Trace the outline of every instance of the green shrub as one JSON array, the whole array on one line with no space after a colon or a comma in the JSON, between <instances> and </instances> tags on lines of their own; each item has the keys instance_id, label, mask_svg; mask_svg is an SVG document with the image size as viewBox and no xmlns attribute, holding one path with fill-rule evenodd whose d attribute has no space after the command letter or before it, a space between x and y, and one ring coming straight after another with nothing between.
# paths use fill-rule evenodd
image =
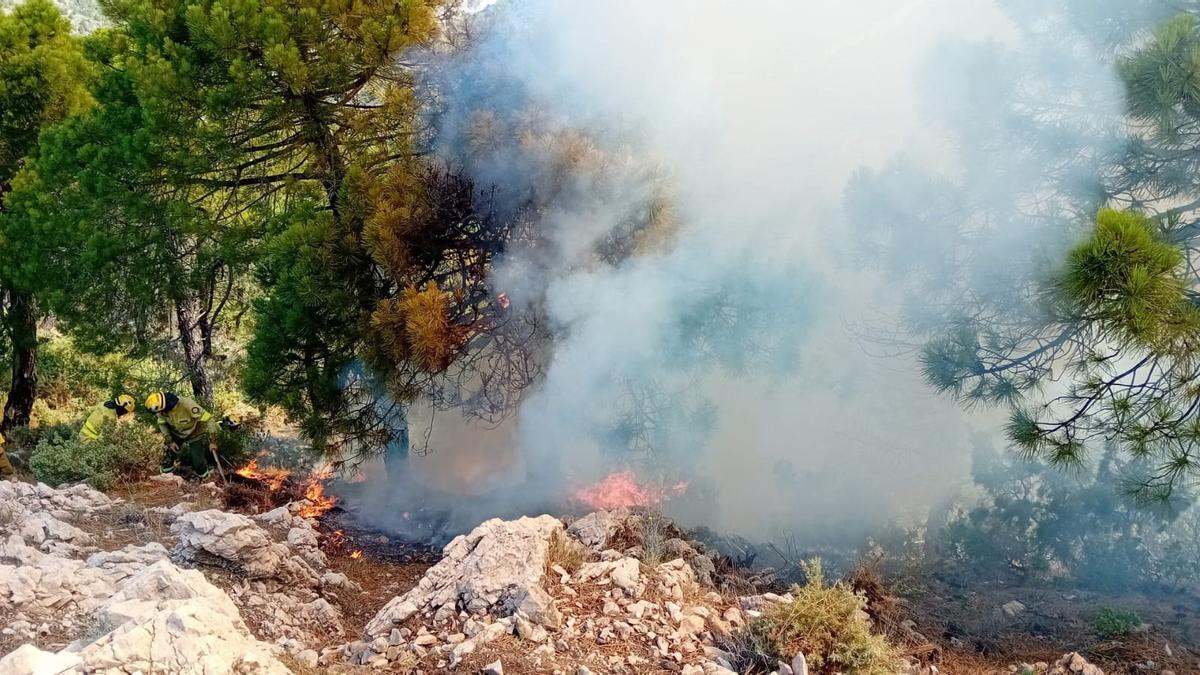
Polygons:
<instances>
[{"instance_id":1,"label":"green shrub","mask_svg":"<svg viewBox=\"0 0 1200 675\"><path fill-rule=\"evenodd\" d=\"M225 468L237 468L249 462L256 453L254 431L246 427L236 430L218 429L215 435L215 440L219 457Z\"/></svg>"},{"instance_id":2,"label":"green shrub","mask_svg":"<svg viewBox=\"0 0 1200 675\"><path fill-rule=\"evenodd\" d=\"M1112 639L1131 635L1142 623L1141 619L1135 612L1107 607L1100 609L1092 619L1091 624L1092 629L1103 639Z\"/></svg>"},{"instance_id":3,"label":"green shrub","mask_svg":"<svg viewBox=\"0 0 1200 675\"><path fill-rule=\"evenodd\" d=\"M106 489L120 482L135 482L159 471L164 445L161 435L154 429L136 422L119 424L109 420L102 426L100 437L94 441L85 441L75 433L68 435L47 435L37 442L30 459L30 469L38 480L54 486L69 482L85 481L99 489Z\"/></svg>"},{"instance_id":4,"label":"green shrub","mask_svg":"<svg viewBox=\"0 0 1200 675\"><path fill-rule=\"evenodd\" d=\"M75 426L68 424L53 424L34 427L28 426L11 428L4 434L7 441L5 448L6 453L15 466L20 468L29 466L32 454L38 443L46 439L68 439L76 433Z\"/></svg>"},{"instance_id":5,"label":"green shrub","mask_svg":"<svg viewBox=\"0 0 1200 675\"><path fill-rule=\"evenodd\" d=\"M744 646L739 650L754 663L773 664L779 661L790 662L797 653L804 653L812 673L850 672L859 675L890 675L900 670L897 651L882 636L872 632L870 619L866 611L867 599L842 582L826 585L820 561L815 559L804 565L807 578L805 585L792 587L793 602L773 604L765 609L762 616L752 621L742 639Z\"/></svg>"}]
</instances>

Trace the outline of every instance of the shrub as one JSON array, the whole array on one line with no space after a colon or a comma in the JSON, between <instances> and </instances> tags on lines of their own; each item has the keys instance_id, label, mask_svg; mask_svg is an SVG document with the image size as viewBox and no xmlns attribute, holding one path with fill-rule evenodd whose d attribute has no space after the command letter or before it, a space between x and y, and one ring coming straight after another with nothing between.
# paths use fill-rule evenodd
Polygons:
<instances>
[{"instance_id":1,"label":"shrub","mask_svg":"<svg viewBox=\"0 0 1200 675\"><path fill-rule=\"evenodd\" d=\"M6 454L15 466L19 468L28 468L32 454L38 443L46 439L67 440L77 432L72 425L59 423L51 425L14 427L4 434L7 441L5 446Z\"/></svg>"},{"instance_id":2,"label":"shrub","mask_svg":"<svg viewBox=\"0 0 1200 675\"><path fill-rule=\"evenodd\" d=\"M1134 589L1158 592L1194 586L1200 570L1200 509L1180 503L1178 510L1140 509L1112 487L1144 472L1143 465L1123 459L1119 446L1111 444L1101 449L1095 462L1083 469L1066 473L1046 462L1007 455L987 445L976 447L973 470L976 485L982 489L982 497L972 504L949 511L944 524L930 523L930 538L942 560L957 568L965 577L1000 576L1017 571L1038 581L1066 581L1081 589L1107 592Z\"/></svg>"},{"instance_id":3,"label":"shrub","mask_svg":"<svg viewBox=\"0 0 1200 675\"><path fill-rule=\"evenodd\" d=\"M70 436L48 435L39 440L30 459L30 468L37 479L52 485L84 480L98 489L106 489L120 482L133 482L158 472L164 445L163 439L156 430L135 422L118 424L108 419L101 429L100 438L94 441L85 441L73 432Z\"/></svg>"},{"instance_id":4,"label":"shrub","mask_svg":"<svg viewBox=\"0 0 1200 675\"><path fill-rule=\"evenodd\" d=\"M870 619L866 611L867 599L843 583L826 584L820 561L815 559L804 564L806 584L792 587L793 602L773 604L765 609L762 616L752 621L742 639L744 646L739 650L757 664L772 665L778 661L790 662L797 653L804 653L812 673L852 672L861 675L889 675L899 671L899 656L883 636L873 633Z\"/></svg>"},{"instance_id":5,"label":"shrub","mask_svg":"<svg viewBox=\"0 0 1200 675\"><path fill-rule=\"evenodd\" d=\"M1091 621L1091 628L1103 639L1112 639L1131 635L1142 623L1140 618L1135 612L1108 607L1104 607L1099 610Z\"/></svg>"},{"instance_id":6,"label":"shrub","mask_svg":"<svg viewBox=\"0 0 1200 675\"><path fill-rule=\"evenodd\" d=\"M653 568L665 560L667 553L665 544L669 537L666 526L667 521L661 513L648 511L638 519L639 540L644 552L642 557L644 562Z\"/></svg>"},{"instance_id":7,"label":"shrub","mask_svg":"<svg viewBox=\"0 0 1200 675\"><path fill-rule=\"evenodd\" d=\"M244 427L236 430L228 430L220 427L214 435L217 450L223 466L227 468L236 468L248 463L255 453L254 434L252 429Z\"/></svg>"}]
</instances>

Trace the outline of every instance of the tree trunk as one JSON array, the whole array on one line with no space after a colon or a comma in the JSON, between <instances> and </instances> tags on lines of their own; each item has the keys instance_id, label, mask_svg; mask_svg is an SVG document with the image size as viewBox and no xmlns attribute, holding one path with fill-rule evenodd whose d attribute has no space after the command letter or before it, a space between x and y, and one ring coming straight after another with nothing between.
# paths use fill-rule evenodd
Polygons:
<instances>
[{"instance_id":1,"label":"tree trunk","mask_svg":"<svg viewBox=\"0 0 1200 675\"><path fill-rule=\"evenodd\" d=\"M13 427L28 426L37 392L38 374L37 351L37 315L31 299L20 293L10 290L7 320L12 343L12 380L0 425L0 431L6 431Z\"/></svg>"},{"instance_id":2,"label":"tree trunk","mask_svg":"<svg viewBox=\"0 0 1200 675\"><path fill-rule=\"evenodd\" d=\"M328 204L335 218L340 220L341 210L341 190L345 179L346 169L340 148L329 127L329 122L323 112L318 98L313 94L305 94L301 99L307 118L305 123L307 140L316 148L316 159L323 175L322 180Z\"/></svg>"},{"instance_id":3,"label":"tree trunk","mask_svg":"<svg viewBox=\"0 0 1200 675\"><path fill-rule=\"evenodd\" d=\"M196 304L193 300L182 300L176 302L176 314L180 341L184 354L187 375L191 385L193 395L204 405L212 406L213 389L204 346L204 338L200 335L199 314Z\"/></svg>"}]
</instances>

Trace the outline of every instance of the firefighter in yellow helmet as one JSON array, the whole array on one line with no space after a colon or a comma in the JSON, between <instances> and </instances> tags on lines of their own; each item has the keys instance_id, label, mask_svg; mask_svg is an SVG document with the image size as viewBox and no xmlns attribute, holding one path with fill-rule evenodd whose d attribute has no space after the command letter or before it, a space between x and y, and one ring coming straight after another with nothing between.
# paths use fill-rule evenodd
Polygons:
<instances>
[{"instance_id":1,"label":"firefighter in yellow helmet","mask_svg":"<svg viewBox=\"0 0 1200 675\"><path fill-rule=\"evenodd\" d=\"M127 394L121 394L98 405L91 411L79 433L84 440L93 441L98 439L102 427L106 420L111 419L122 421L132 419L132 414L136 407L134 398Z\"/></svg>"},{"instance_id":2,"label":"firefighter in yellow helmet","mask_svg":"<svg viewBox=\"0 0 1200 675\"><path fill-rule=\"evenodd\" d=\"M2 434L0 434L0 477L11 480L16 480L15 471L5 451L5 446L6 440Z\"/></svg>"},{"instance_id":3,"label":"firefighter in yellow helmet","mask_svg":"<svg viewBox=\"0 0 1200 675\"><path fill-rule=\"evenodd\" d=\"M147 409L156 414L158 427L169 440L172 451L170 459L201 476L205 475L211 467L210 453L216 453L212 436L216 426L213 416L193 399L179 396L172 392L160 392L150 394L145 403Z\"/></svg>"}]
</instances>

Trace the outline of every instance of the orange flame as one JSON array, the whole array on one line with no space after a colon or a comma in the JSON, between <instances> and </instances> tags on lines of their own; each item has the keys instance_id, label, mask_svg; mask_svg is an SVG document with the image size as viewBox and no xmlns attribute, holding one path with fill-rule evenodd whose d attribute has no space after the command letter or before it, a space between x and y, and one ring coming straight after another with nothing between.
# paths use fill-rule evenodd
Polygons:
<instances>
[{"instance_id":1,"label":"orange flame","mask_svg":"<svg viewBox=\"0 0 1200 675\"><path fill-rule=\"evenodd\" d=\"M352 559L358 559L362 558L363 554L363 550L356 550L351 553L349 557Z\"/></svg>"},{"instance_id":2,"label":"orange flame","mask_svg":"<svg viewBox=\"0 0 1200 675\"><path fill-rule=\"evenodd\" d=\"M311 475L305 490L305 498L306 504L301 507L297 513L300 517L311 518L318 517L333 507L336 502L336 497L324 494L325 483L332 475L333 468L327 465Z\"/></svg>"},{"instance_id":3,"label":"orange flame","mask_svg":"<svg viewBox=\"0 0 1200 675\"><path fill-rule=\"evenodd\" d=\"M641 482L637 478L631 471L616 471L594 484L575 490L572 496L574 500L593 509L613 509L625 507L647 507L659 505L676 495L683 494L688 488L688 482L680 482L673 485L660 487Z\"/></svg>"},{"instance_id":4,"label":"orange flame","mask_svg":"<svg viewBox=\"0 0 1200 675\"><path fill-rule=\"evenodd\" d=\"M305 500L296 513L302 517L309 518L318 517L333 507L336 502L336 498L325 493L325 482L333 475L333 466L326 465L310 475L306 484L304 494ZM273 492L281 489L291 474L288 470L274 467L260 467L256 458L234 472L238 475L263 483Z\"/></svg>"},{"instance_id":5,"label":"orange flame","mask_svg":"<svg viewBox=\"0 0 1200 675\"><path fill-rule=\"evenodd\" d=\"M260 468L257 463L257 457L244 466L236 470L235 474L267 484L270 491L276 491L280 489L291 473L283 469L273 468Z\"/></svg>"}]
</instances>

